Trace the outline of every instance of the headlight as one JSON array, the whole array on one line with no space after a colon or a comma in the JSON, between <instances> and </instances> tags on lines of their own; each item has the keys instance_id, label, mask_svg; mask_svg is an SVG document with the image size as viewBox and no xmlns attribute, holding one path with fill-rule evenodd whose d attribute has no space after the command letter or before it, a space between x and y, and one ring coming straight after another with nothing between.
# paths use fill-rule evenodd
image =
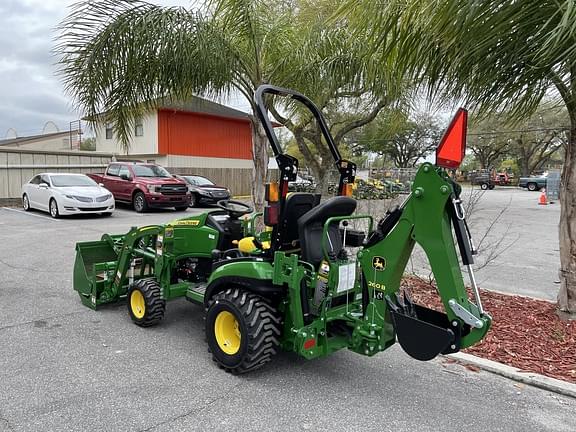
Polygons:
<instances>
[{"instance_id":1,"label":"headlight","mask_svg":"<svg viewBox=\"0 0 576 432\"><path fill-rule=\"evenodd\" d=\"M201 195L210 196L211 196L210 192L200 189L198 191Z\"/></svg>"},{"instance_id":2,"label":"headlight","mask_svg":"<svg viewBox=\"0 0 576 432\"><path fill-rule=\"evenodd\" d=\"M147 187L150 193L159 193L159 186L155 185L148 185Z\"/></svg>"}]
</instances>

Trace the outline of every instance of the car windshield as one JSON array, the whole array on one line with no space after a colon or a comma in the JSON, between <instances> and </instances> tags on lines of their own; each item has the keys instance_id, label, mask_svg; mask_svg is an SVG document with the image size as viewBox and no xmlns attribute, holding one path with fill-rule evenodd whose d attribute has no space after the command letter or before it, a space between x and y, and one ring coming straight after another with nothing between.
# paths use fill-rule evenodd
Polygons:
<instances>
[{"instance_id":1,"label":"car windshield","mask_svg":"<svg viewBox=\"0 0 576 432\"><path fill-rule=\"evenodd\" d=\"M132 169L136 177L171 177L171 174L164 168L160 166L154 165L132 165Z\"/></svg>"},{"instance_id":2,"label":"car windshield","mask_svg":"<svg viewBox=\"0 0 576 432\"><path fill-rule=\"evenodd\" d=\"M189 183L201 186L211 185L215 184L208 179L204 177L198 176L186 176L185 178L187 179Z\"/></svg>"},{"instance_id":3,"label":"car windshield","mask_svg":"<svg viewBox=\"0 0 576 432\"><path fill-rule=\"evenodd\" d=\"M97 186L97 183L90 178L86 176L82 175L54 175L50 176L53 187L84 187Z\"/></svg>"}]
</instances>

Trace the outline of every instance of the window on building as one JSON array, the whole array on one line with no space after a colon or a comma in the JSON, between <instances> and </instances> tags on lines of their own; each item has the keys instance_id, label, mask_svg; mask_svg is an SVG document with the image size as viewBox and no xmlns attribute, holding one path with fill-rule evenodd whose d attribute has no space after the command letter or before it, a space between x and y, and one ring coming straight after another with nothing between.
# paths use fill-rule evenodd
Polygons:
<instances>
[{"instance_id":1,"label":"window on building","mask_svg":"<svg viewBox=\"0 0 576 432\"><path fill-rule=\"evenodd\" d=\"M142 136L143 136L144 129L143 128L143 120L140 118L135 120L135 136L139 137Z\"/></svg>"},{"instance_id":2,"label":"window on building","mask_svg":"<svg viewBox=\"0 0 576 432\"><path fill-rule=\"evenodd\" d=\"M105 138L108 139L112 139L113 137L113 131L112 124L108 123L109 124L106 124L105 134Z\"/></svg>"}]
</instances>

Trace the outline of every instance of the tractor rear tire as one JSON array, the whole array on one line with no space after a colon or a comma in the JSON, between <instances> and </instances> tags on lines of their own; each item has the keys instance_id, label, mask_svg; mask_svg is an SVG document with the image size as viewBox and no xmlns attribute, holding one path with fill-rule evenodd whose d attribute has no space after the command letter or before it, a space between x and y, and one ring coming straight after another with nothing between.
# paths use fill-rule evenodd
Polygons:
<instances>
[{"instance_id":1,"label":"tractor rear tire","mask_svg":"<svg viewBox=\"0 0 576 432\"><path fill-rule=\"evenodd\" d=\"M267 300L260 296L238 288L234 287L217 294L210 300L206 315L206 337L213 360L224 370L235 375L252 371L262 367L271 360L278 350L281 327L281 319L278 312Z\"/></svg>"},{"instance_id":2,"label":"tractor rear tire","mask_svg":"<svg viewBox=\"0 0 576 432\"><path fill-rule=\"evenodd\" d=\"M156 325L163 319L165 312L166 302L162 297L161 286L153 279L142 279L133 283L128 290L127 299L127 304L129 313L132 320L136 325L143 327L148 327Z\"/></svg>"}]
</instances>

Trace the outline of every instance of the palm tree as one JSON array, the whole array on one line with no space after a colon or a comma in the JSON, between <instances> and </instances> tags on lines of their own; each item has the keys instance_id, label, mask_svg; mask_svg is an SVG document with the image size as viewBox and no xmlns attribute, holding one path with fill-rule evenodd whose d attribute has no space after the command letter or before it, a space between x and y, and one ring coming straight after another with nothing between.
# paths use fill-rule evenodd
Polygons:
<instances>
[{"instance_id":1,"label":"palm tree","mask_svg":"<svg viewBox=\"0 0 576 432\"><path fill-rule=\"evenodd\" d=\"M530 117L545 96L555 95L565 106L569 116L569 137L562 174L560 232L560 272L561 286L558 298L560 311L576 314L576 5L574 0L485 0L481 1L459 0L391 0L385 4L367 1L350 1L343 10L359 28L373 28L373 36L368 42L373 47L373 55L385 61L389 52L395 51L404 70L428 87L431 96L463 100L477 109L477 113L499 115L505 112L510 113L510 120L519 120ZM382 38L383 33L394 37Z\"/></svg>"},{"instance_id":2,"label":"palm tree","mask_svg":"<svg viewBox=\"0 0 576 432\"><path fill-rule=\"evenodd\" d=\"M268 160L266 136L254 112L253 93L258 86L267 82L286 84L286 77L279 76L278 61L291 53L285 43L295 32L287 11L287 2L277 1L215 0L206 2L202 9L203 13L179 7L162 7L137 0L98 0L79 2L61 25L56 49L66 90L73 96L77 105L90 118L97 118L96 114L105 112L123 146L128 149L130 142L130 132L136 118L167 100L184 101L196 94L220 97L235 91L243 95L253 109L251 117L254 167L253 198L256 209L263 207ZM300 56L299 63L306 65L306 59Z\"/></svg>"}]
</instances>

